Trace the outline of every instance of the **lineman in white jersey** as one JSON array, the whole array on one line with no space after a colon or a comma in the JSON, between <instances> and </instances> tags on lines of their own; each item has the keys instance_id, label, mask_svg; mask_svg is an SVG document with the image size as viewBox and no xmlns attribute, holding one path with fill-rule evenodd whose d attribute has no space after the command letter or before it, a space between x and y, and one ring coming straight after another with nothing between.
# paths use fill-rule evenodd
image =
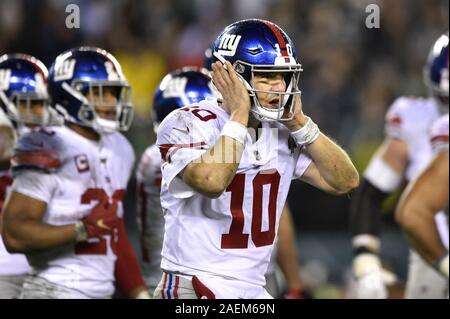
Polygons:
<instances>
[{"instance_id":1,"label":"lineman in white jersey","mask_svg":"<svg viewBox=\"0 0 450 319\"><path fill-rule=\"evenodd\" d=\"M358 185L358 174L345 152L321 133L311 119L303 115L297 86L300 69L293 44L284 31L271 22L253 19L236 22L226 28L214 43L213 53L217 61L213 65L212 79L222 97L220 105L214 98L174 111L162 122L158 132L157 142L163 159L162 174L161 204L165 215L165 232L161 264L164 274L154 294L155 298L271 298L264 288L266 272L282 211L292 178L300 178L328 192L342 194L349 192Z\"/></svg>"},{"instance_id":2,"label":"lineman in white jersey","mask_svg":"<svg viewBox=\"0 0 450 319\"><path fill-rule=\"evenodd\" d=\"M448 299L449 262L448 243L443 243L442 236L442 230L437 229L440 225L436 225L435 218L439 211L446 210L445 222L448 226L449 188L449 114L444 115L435 122L431 130L430 138L435 155L432 161L408 187L403 194L396 213L399 222L405 231L410 244L430 266L435 268L446 282L447 286L446 290ZM412 274L422 274L418 271L413 271ZM447 230L446 236L447 242L449 234Z\"/></svg>"},{"instance_id":3,"label":"lineman in white jersey","mask_svg":"<svg viewBox=\"0 0 450 319\"><path fill-rule=\"evenodd\" d=\"M442 35L436 42L431 51L429 56L425 74L425 82L430 90L430 98L420 98L400 97L392 105L386 115L385 140L374 155L365 172L363 180L351 203L351 227L353 235L353 248L354 252L353 269L356 280L356 298L387 298L386 281L388 277L382 268L378 255L380 243L379 237L381 218L381 203L390 194L400 187L403 181L412 181L427 165L432 157L432 151L429 139L429 129L432 123L439 117L441 110L448 109L448 35ZM442 298L446 296L447 282L430 267L415 253L411 251L408 279L405 298ZM441 214L437 218L443 242L448 246L448 227Z\"/></svg>"},{"instance_id":4,"label":"lineman in white jersey","mask_svg":"<svg viewBox=\"0 0 450 319\"><path fill-rule=\"evenodd\" d=\"M103 50L95 48L78 48L61 54L51 68L49 78L49 90L54 104L65 118L66 126L43 129L26 134L18 141L12 161L14 178L11 194L4 208L4 231L3 236L7 250L26 253L32 269L31 275L25 280L21 298L108 298L114 293L114 279L120 255L131 248L126 238L122 217L123 213L122 201L133 166L134 153L129 143L117 130L126 130L131 123L131 106L127 92L129 87L115 58Z\"/></svg>"},{"instance_id":5,"label":"lineman in white jersey","mask_svg":"<svg viewBox=\"0 0 450 319\"><path fill-rule=\"evenodd\" d=\"M153 144L146 149L140 160L136 173L138 194L138 224L140 232L140 240L142 257L141 264L144 277L149 292L153 293L161 278L162 272L160 267L161 261L161 252L164 234L164 219L160 201L161 179L161 155L157 146ZM194 67L184 67L168 74L163 78L154 95L152 108L155 133L162 120L172 111L190 103L195 103L213 96L210 79L207 70Z\"/></svg>"},{"instance_id":6,"label":"lineman in white jersey","mask_svg":"<svg viewBox=\"0 0 450 319\"><path fill-rule=\"evenodd\" d=\"M48 72L44 64L34 57L23 54L6 54L0 57L0 166L0 214L12 181L10 166L10 160L17 136L40 126L49 124L57 118L48 107L48 96L46 87ZM25 256L21 254L9 254L4 246L2 239L0 237L0 298L18 298L23 280L30 269Z\"/></svg>"}]
</instances>

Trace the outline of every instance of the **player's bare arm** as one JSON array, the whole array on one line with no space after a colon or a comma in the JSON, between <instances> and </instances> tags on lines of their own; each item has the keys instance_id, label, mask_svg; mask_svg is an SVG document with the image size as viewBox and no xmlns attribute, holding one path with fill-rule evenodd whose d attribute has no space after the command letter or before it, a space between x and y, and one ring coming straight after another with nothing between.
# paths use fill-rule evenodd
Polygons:
<instances>
[{"instance_id":1,"label":"player's bare arm","mask_svg":"<svg viewBox=\"0 0 450 319\"><path fill-rule=\"evenodd\" d=\"M209 197L218 197L226 189L233 179L238 168L244 147L244 144L229 136L222 135L211 149L201 156L201 162L191 163L183 170L182 175L183 180L190 186L197 191ZM237 76L231 64L227 61L226 63L227 69L222 66L221 62L217 62L212 65L213 70L212 77L215 85L222 95L223 99L222 107L230 114L230 122L241 127L246 130L248 124L250 108L250 99L246 89ZM220 154L233 154L233 160L226 163L214 159L226 158Z\"/></svg>"},{"instance_id":2,"label":"player's bare arm","mask_svg":"<svg viewBox=\"0 0 450 319\"><path fill-rule=\"evenodd\" d=\"M292 297L295 295L299 298L302 294L302 288L300 276L300 271L298 261L297 250L295 244L295 232L290 209L286 202L280 220L278 236L278 240L277 261L285 277L288 290L288 294Z\"/></svg>"},{"instance_id":3,"label":"player's bare arm","mask_svg":"<svg viewBox=\"0 0 450 319\"><path fill-rule=\"evenodd\" d=\"M358 186L359 182L359 176L357 171L349 157L343 149L330 139L324 133L319 133L319 137L310 144L306 146L307 151L314 161L302 177L303 180L322 190L335 194L345 194L350 192ZM296 111L294 118L285 125L293 132L300 130L307 125L309 118L302 113L302 105L299 97L295 97Z\"/></svg>"},{"instance_id":4,"label":"player's bare arm","mask_svg":"<svg viewBox=\"0 0 450 319\"><path fill-rule=\"evenodd\" d=\"M364 174L360 186L353 196L350 208L350 227L353 237L353 249L354 253L353 266L353 271L356 281L356 296L363 299L370 298L387 298L386 285L395 281L394 275L382 268L379 257L380 243L379 239L382 214L381 209L383 201L400 186L408 163L408 146L403 140L398 138L386 137L375 153Z\"/></svg>"},{"instance_id":5,"label":"player's bare arm","mask_svg":"<svg viewBox=\"0 0 450 319\"><path fill-rule=\"evenodd\" d=\"M363 245L357 243L357 247L364 246L364 249L372 253L378 253L379 249L379 242L378 237L380 232L379 227L381 223L381 210L382 202L393 192L400 187L408 162L408 146L403 140L396 138L386 137L373 156L367 168L361 181L361 185L355 193L350 208L350 215L351 221L350 226L352 233L355 237L360 235L369 236L373 239Z\"/></svg>"},{"instance_id":6,"label":"player's bare arm","mask_svg":"<svg viewBox=\"0 0 450 319\"><path fill-rule=\"evenodd\" d=\"M437 212L446 208L449 202L449 152L438 153L425 171L411 184L407 188L400 201L396 214L397 219L405 231L409 242L420 254L428 263L433 264L448 253L439 236L434 218Z\"/></svg>"},{"instance_id":7,"label":"player's bare arm","mask_svg":"<svg viewBox=\"0 0 450 319\"><path fill-rule=\"evenodd\" d=\"M13 253L27 253L52 247L73 243L76 241L76 233L74 224L61 226L54 226L47 224L42 221L47 208L47 203L13 191L8 198L4 208L2 234L7 250Z\"/></svg>"}]
</instances>

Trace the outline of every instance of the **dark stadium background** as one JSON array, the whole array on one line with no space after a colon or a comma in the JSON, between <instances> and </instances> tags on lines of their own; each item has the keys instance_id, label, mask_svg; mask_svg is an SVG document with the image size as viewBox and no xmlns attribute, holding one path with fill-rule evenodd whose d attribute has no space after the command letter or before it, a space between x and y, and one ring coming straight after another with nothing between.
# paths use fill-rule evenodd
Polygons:
<instances>
[{"instance_id":1,"label":"dark stadium background","mask_svg":"<svg viewBox=\"0 0 450 319\"><path fill-rule=\"evenodd\" d=\"M204 51L222 28L238 19L256 17L269 19L284 28L294 42L304 70L300 82L305 113L312 116L322 129L340 143L350 153L360 172L364 169L371 155L382 139L384 114L391 102L399 95L425 95L426 91L422 81L422 68L429 49L438 36L448 30L448 0L226 0L156 0L140 1L72 0L68 1L0 0L0 53L23 52L37 56L49 66L55 57L64 50L81 45L94 45L110 50L118 59L133 87L136 112L133 128L126 134L134 146L138 160L146 146L155 141L151 120L151 98L156 85L165 73L183 65L202 65ZM327 195L299 182L294 182L288 199L294 216L303 279L316 296L326 298L345 297L350 279L351 251L348 218L349 198L338 198ZM406 278L407 245L392 216L395 196L385 206L382 257L387 266L399 273L401 281ZM128 231L138 252L135 216L135 188L132 180L126 202ZM67 4L78 4L81 14L80 29L68 29L65 25ZM365 24L367 5L372 3L380 7L380 28L368 29Z\"/></svg>"}]
</instances>

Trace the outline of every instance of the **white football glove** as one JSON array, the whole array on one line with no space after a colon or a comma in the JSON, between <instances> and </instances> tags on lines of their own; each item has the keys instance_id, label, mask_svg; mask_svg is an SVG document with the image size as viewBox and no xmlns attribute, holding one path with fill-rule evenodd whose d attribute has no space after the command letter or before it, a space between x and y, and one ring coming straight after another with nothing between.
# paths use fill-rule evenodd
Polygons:
<instances>
[{"instance_id":1,"label":"white football glove","mask_svg":"<svg viewBox=\"0 0 450 319\"><path fill-rule=\"evenodd\" d=\"M356 285L355 289L357 299L386 299L388 296L386 286L393 285L397 280L396 276L392 273L382 268L381 263L377 255L369 253L363 253L355 257L353 261L353 272L355 277Z\"/></svg>"}]
</instances>

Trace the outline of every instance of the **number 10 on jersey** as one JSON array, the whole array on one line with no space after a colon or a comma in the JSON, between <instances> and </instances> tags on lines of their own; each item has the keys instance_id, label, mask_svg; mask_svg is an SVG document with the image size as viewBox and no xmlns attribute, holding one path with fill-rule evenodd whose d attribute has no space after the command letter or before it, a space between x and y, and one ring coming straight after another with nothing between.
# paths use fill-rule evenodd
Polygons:
<instances>
[{"instance_id":1,"label":"number 10 on jersey","mask_svg":"<svg viewBox=\"0 0 450 319\"><path fill-rule=\"evenodd\" d=\"M273 244L275 236L275 230L278 192L280 180L280 174L275 170L271 172L259 172L254 178L252 182L253 191L253 195L251 229L251 239L256 247L260 247ZM231 192L231 201L230 208L232 216L232 220L229 233L221 235L221 249L243 249L248 248L249 234L243 233L245 217L244 218L243 204L245 189L245 174L237 174L227 189L227 192ZM268 223L269 227L267 231L262 231L263 209L263 185L270 185L268 205Z\"/></svg>"}]
</instances>

